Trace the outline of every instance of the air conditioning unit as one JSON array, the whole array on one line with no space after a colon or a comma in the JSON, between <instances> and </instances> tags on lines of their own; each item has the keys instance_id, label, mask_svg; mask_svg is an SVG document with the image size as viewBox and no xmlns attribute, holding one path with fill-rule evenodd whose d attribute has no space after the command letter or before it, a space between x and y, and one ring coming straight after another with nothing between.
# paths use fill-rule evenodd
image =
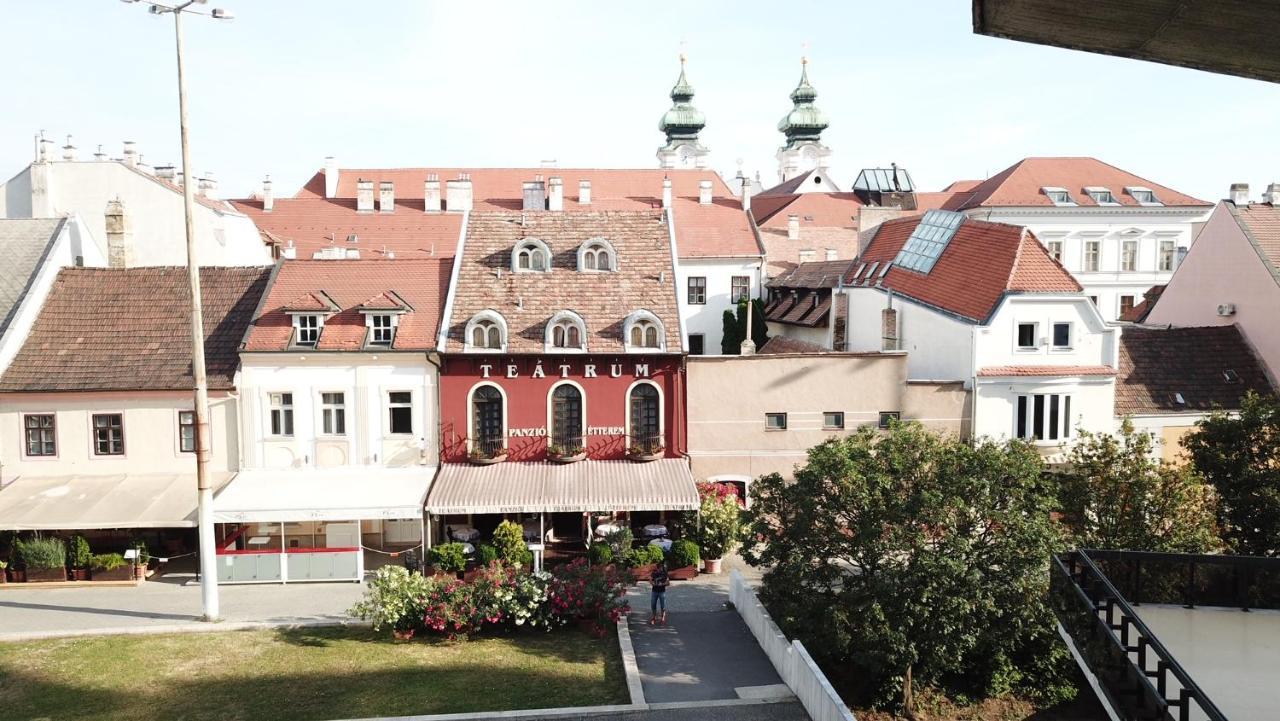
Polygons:
<instances>
[{"instance_id":1,"label":"air conditioning unit","mask_svg":"<svg viewBox=\"0 0 1280 721\"><path fill-rule=\"evenodd\" d=\"M1234 303L1227 303L1225 304L1221 304L1217 306L1217 315L1225 317L1234 315L1236 312L1236 307Z\"/></svg>"}]
</instances>

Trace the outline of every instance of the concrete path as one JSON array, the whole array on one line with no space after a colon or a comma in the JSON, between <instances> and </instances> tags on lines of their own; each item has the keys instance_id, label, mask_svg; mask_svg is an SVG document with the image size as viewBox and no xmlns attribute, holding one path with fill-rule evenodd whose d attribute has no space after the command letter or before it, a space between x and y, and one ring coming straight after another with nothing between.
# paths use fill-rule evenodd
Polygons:
<instances>
[{"instance_id":1,"label":"concrete path","mask_svg":"<svg viewBox=\"0 0 1280 721\"><path fill-rule=\"evenodd\" d=\"M646 701L654 703L702 701L737 699L776 699L791 694L738 614L724 606L728 600L728 567L737 567L754 582L759 575L736 559L726 559L726 572L713 576L704 575L692 581L674 582L667 593L669 624L665 627L648 625L651 592L647 583L641 583L628 594L633 610L629 624Z\"/></svg>"},{"instance_id":2,"label":"concrete path","mask_svg":"<svg viewBox=\"0 0 1280 721\"><path fill-rule=\"evenodd\" d=\"M543 721L566 721L570 719L589 719L593 721L810 721L809 717L798 701L773 703L731 704L678 704L665 708L660 704L650 710L644 711L563 716L550 718Z\"/></svg>"}]
</instances>

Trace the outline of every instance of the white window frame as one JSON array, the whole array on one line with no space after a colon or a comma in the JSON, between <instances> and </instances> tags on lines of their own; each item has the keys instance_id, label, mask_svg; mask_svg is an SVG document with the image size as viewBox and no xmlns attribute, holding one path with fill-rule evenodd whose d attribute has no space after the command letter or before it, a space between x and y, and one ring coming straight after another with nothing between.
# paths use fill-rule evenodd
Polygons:
<instances>
[{"instance_id":1,"label":"white window frame","mask_svg":"<svg viewBox=\"0 0 1280 721\"><path fill-rule=\"evenodd\" d=\"M1095 238L1085 238L1082 243L1081 262L1081 272L1099 272L1101 265L1102 243L1101 239ZM1090 262L1090 244L1095 244L1095 251L1092 257L1092 265Z\"/></svg>"},{"instance_id":2,"label":"white window frame","mask_svg":"<svg viewBox=\"0 0 1280 721\"><path fill-rule=\"evenodd\" d=\"M1164 205L1152 189L1142 186L1126 186L1124 191L1128 194L1140 205L1145 206L1162 206ZM1141 193L1149 194L1150 200L1144 201L1137 196Z\"/></svg>"},{"instance_id":3,"label":"white window frame","mask_svg":"<svg viewBox=\"0 0 1280 721\"><path fill-rule=\"evenodd\" d=\"M1040 189L1055 206L1064 207L1076 206L1077 204L1072 197L1069 191L1065 188L1053 186L1045 186ZM1055 194L1061 194L1066 200L1059 200L1055 198Z\"/></svg>"},{"instance_id":4,"label":"white window frame","mask_svg":"<svg viewBox=\"0 0 1280 721\"><path fill-rule=\"evenodd\" d=\"M584 319L574 311L564 310L553 315L546 325L544 337L544 350L548 353L585 353L587 349L587 328ZM579 336L579 345L575 347L570 345L560 346L555 344L556 331L560 330L564 335L567 343L570 328L576 328Z\"/></svg>"},{"instance_id":5,"label":"white window frame","mask_svg":"<svg viewBox=\"0 0 1280 721\"><path fill-rule=\"evenodd\" d=\"M384 347L389 348L393 346L398 327L400 314L387 312L366 312L365 320L369 335L368 345L372 347ZM378 328L379 320L385 320L387 324L385 328ZM378 335L384 331L386 335L385 339L380 340Z\"/></svg>"},{"instance_id":6,"label":"white window frame","mask_svg":"<svg viewBox=\"0 0 1280 721\"><path fill-rule=\"evenodd\" d=\"M1064 263L1064 241L1061 239L1051 239L1046 241L1046 249L1051 258L1060 263Z\"/></svg>"},{"instance_id":7,"label":"white window frame","mask_svg":"<svg viewBox=\"0 0 1280 721\"><path fill-rule=\"evenodd\" d=\"M1119 267L1121 272L1138 272L1140 264L1140 249L1141 245L1139 240L1135 238L1120 238L1120 259ZM1128 248L1132 248L1132 263L1128 264Z\"/></svg>"},{"instance_id":8,"label":"white window frame","mask_svg":"<svg viewBox=\"0 0 1280 721\"><path fill-rule=\"evenodd\" d=\"M293 313L292 317L293 333L293 346L300 348L316 348L323 331L325 320L325 314L319 313ZM304 331L314 331L314 339L307 341L302 340ZM309 321L314 321L315 328L304 327L304 324L309 325Z\"/></svg>"},{"instance_id":9,"label":"white window frame","mask_svg":"<svg viewBox=\"0 0 1280 721\"><path fill-rule=\"evenodd\" d=\"M490 309L486 309L477 313L468 320L464 330L464 352L477 353L490 353L505 352L507 348L508 336L507 325L502 315ZM491 324L497 329L499 337L499 343L497 348L477 346L473 345L473 332L477 327L486 322ZM486 329L486 338L489 333Z\"/></svg>"},{"instance_id":10,"label":"white window frame","mask_svg":"<svg viewBox=\"0 0 1280 721\"><path fill-rule=\"evenodd\" d=\"M577 267L580 272L614 272L618 270L618 255L612 244L606 238L596 237L588 240L579 246L577 254ZM602 256L608 259L609 268L599 268L599 260Z\"/></svg>"},{"instance_id":11,"label":"white window frame","mask_svg":"<svg viewBox=\"0 0 1280 721\"><path fill-rule=\"evenodd\" d=\"M1049 347L1052 352L1063 352L1072 351L1074 347L1075 336L1074 323L1067 321L1052 321L1049 326ZM1058 327L1066 325L1067 331L1067 343L1059 346L1056 342L1056 331Z\"/></svg>"},{"instance_id":12,"label":"white window frame","mask_svg":"<svg viewBox=\"0 0 1280 721\"><path fill-rule=\"evenodd\" d=\"M341 390L323 391L318 393L320 420L320 432L316 435L327 437L343 437L347 436L346 421L346 392ZM332 395L340 396L341 400L336 403L326 400L326 396Z\"/></svg>"},{"instance_id":13,"label":"white window frame","mask_svg":"<svg viewBox=\"0 0 1280 721\"><path fill-rule=\"evenodd\" d=\"M1013 400L1012 417L1013 437L1028 441L1038 445L1058 445L1072 438L1071 398L1073 393L1053 393L1029 391L1015 393ZM1043 397L1041 410L1044 438L1034 438L1035 412L1035 399L1038 395ZM1058 425L1056 438L1049 438L1053 398L1057 398ZM1019 427L1019 407L1024 402L1019 399L1025 399L1025 427Z\"/></svg>"},{"instance_id":14,"label":"white window frame","mask_svg":"<svg viewBox=\"0 0 1280 721\"><path fill-rule=\"evenodd\" d=\"M293 401L294 393L290 391L272 391L267 393L267 402L268 414L265 437L273 438L293 438L296 432L296 423L295 406ZM274 415L279 412L279 421L280 433L274 433ZM288 403L285 402L285 396L288 396ZM280 400L278 405L276 400L278 396ZM288 422L286 425L286 411Z\"/></svg>"},{"instance_id":15,"label":"white window frame","mask_svg":"<svg viewBox=\"0 0 1280 721\"><path fill-rule=\"evenodd\" d=\"M1108 188L1100 186L1087 186L1083 189L1095 203L1100 206L1117 206L1122 204L1117 199L1114 193ZM1101 200L1100 198L1104 194L1111 200Z\"/></svg>"},{"instance_id":16,"label":"white window frame","mask_svg":"<svg viewBox=\"0 0 1280 721\"><path fill-rule=\"evenodd\" d=\"M511 254L511 269L513 273L537 273L550 272L552 267L552 252L545 242L536 238L523 238L514 245ZM530 253L530 267L526 268L520 267L520 256L525 252ZM543 268L535 268L534 256L539 254L543 260Z\"/></svg>"},{"instance_id":17,"label":"white window frame","mask_svg":"<svg viewBox=\"0 0 1280 721\"><path fill-rule=\"evenodd\" d=\"M1130 308L1137 306L1140 301L1138 296L1134 294L1123 293L1117 295L1116 315L1117 319L1125 312L1123 305L1124 298L1130 298L1132 301Z\"/></svg>"},{"instance_id":18,"label":"white window frame","mask_svg":"<svg viewBox=\"0 0 1280 721\"><path fill-rule=\"evenodd\" d=\"M629 353L661 353L666 351L666 336L665 327L661 320L651 312L643 309L635 311L628 316L623 326L625 351ZM632 344L632 329L638 325L647 328L651 326L656 329L658 343L657 348L643 345L639 346Z\"/></svg>"},{"instance_id":19,"label":"white window frame","mask_svg":"<svg viewBox=\"0 0 1280 721\"><path fill-rule=\"evenodd\" d=\"M414 437L416 424L414 420L415 415L414 408L414 396L411 390L388 390L385 395L386 421L386 435L390 437ZM410 430L406 433L393 430L392 417L392 409L409 408ZM392 395L405 394L409 397L408 402L392 401Z\"/></svg>"},{"instance_id":20,"label":"white window frame","mask_svg":"<svg viewBox=\"0 0 1280 721\"><path fill-rule=\"evenodd\" d=\"M1157 253L1157 267L1159 272L1172 272L1176 263L1177 249L1176 241L1171 239L1159 239Z\"/></svg>"},{"instance_id":21,"label":"white window frame","mask_svg":"<svg viewBox=\"0 0 1280 721\"><path fill-rule=\"evenodd\" d=\"M1037 321L1031 321L1021 320L1015 322L1015 331L1013 340L1014 352L1022 354L1036 352L1040 349L1040 336L1039 329L1040 323ZM1032 326L1032 344L1028 346L1021 345L1021 331L1024 326Z\"/></svg>"},{"instance_id":22,"label":"white window frame","mask_svg":"<svg viewBox=\"0 0 1280 721\"><path fill-rule=\"evenodd\" d=\"M730 279L730 303L735 305L743 299L752 300L752 284L750 275L733 275ZM734 286L736 280L746 278L746 286L745 295L738 298L734 298L735 289Z\"/></svg>"}]
</instances>

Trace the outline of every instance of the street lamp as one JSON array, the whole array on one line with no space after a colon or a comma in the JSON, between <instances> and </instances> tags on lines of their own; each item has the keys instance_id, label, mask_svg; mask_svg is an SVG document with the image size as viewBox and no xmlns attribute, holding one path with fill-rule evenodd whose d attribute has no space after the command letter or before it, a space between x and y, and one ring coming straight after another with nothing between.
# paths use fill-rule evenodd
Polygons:
<instances>
[{"instance_id":1,"label":"street lamp","mask_svg":"<svg viewBox=\"0 0 1280 721\"><path fill-rule=\"evenodd\" d=\"M219 8L207 14L192 6L204 4L207 0L188 0L178 3L147 2L150 12L155 15L170 13L174 18L177 65L186 245L191 307L192 365L195 386L196 450L198 498L198 523L199 561L203 617L207 621L217 621L219 616L212 501L213 494L208 475L208 457L210 444L208 391L203 332L203 320L199 264L197 260L193 216L194 194L189 148L189 138L183 51L182 17L184 13L206 15L215 19L232 19L232 14ZM139 0L122 0L128 4Z\"/></svg>"}]
</instances>

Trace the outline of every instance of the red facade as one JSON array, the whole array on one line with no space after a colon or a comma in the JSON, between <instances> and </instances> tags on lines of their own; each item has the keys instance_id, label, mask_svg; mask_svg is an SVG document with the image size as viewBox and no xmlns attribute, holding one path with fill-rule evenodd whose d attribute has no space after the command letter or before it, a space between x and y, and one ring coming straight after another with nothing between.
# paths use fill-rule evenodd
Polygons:
<instances>
[{"instance_id":1,"label":"red facade","mask_svg":"<svg viewBox=\"0 0 1280 721\"><path fill-rule=\"evenodd\" d=\"M641 433L633 431L632 392L638 385L650 385L658 391L662 453L668 457L682 457L686 451L685 377L682 356L628 354L528 355L450 354L442 360L440 387L442 436L441 457L443 462L466 462L474 446L477 424L476 390L489 385L500 390L503 408L501 434L509 461L544 461L557 424L551 395L560 385L574 385L578 392L564 392L579 399L583 431L581 439L588 458L600 460L624 458Z\"/></svg>"}]
</instances>

